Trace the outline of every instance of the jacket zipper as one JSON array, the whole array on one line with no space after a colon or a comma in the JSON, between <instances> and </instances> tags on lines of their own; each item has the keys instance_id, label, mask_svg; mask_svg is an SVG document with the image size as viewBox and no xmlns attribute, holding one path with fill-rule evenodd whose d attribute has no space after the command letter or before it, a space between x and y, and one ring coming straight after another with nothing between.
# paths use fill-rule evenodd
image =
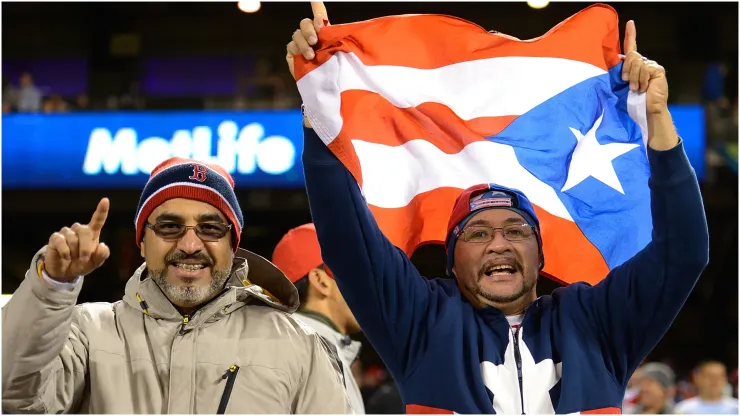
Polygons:
<instances>
[{"instance_id":1,"label":"jacket zipper","mask_svg":"<svg viewBox=\"0 0 740 416\"><path fill-rule=\"evenodd\" d=\"M225 414L226 409L228 404L236 377L240 367L236 365L232 365L224 374L221 379L226 379L226 385L220 401L218 409L217 414Z\"/></svg>"},{"instance_id":2,"label":"jacket zipper","mask_svg":"<svg viewBox=\"0 0 740 416\"><path fill-rule=\"evenodd\" d=\"M186 332L185 328L186 326L189 322L189 315L184 315L183 317L183 321L180 328L179 333L181 336L185 334Z\"/></svg>"},{"instance_id":3,"label":"jacket zipper","mask_svg":"<svg viewBox=\"0 0 740 416\"><path fill-rule=\"evenodd\" d=\"M518 334L521 328L521 326L515 329L514 336L514 351L518 377L520 397L521 403L522 415L526 414L524 413L523 387L522 362L518 341Z\"/></svg>"}]
</instances>

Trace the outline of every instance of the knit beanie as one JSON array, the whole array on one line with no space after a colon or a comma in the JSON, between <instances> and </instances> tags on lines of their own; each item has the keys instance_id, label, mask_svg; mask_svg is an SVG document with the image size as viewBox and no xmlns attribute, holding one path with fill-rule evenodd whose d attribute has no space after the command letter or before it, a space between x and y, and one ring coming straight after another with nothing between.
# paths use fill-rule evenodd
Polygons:
<instances>
[{"instance_id":1,"label":"knit beanie","mask_svg":"<svg viewBox=\"0 0 740 416\"><path fill-rule=\"evenodd\" d=\"M178 198L192 199L210 204L222 212L232 225L232 243L235 253L238 248L242 229L244 224L242 212L234 191L235 184L233 179L225 169L215 164L207 164L191 159L174 157L164 161L152 170L150 177L141 195L135 219L136 242L139 247L142 240L147 219L153 210L167 200Z\"/></svg>"}]
</instances>

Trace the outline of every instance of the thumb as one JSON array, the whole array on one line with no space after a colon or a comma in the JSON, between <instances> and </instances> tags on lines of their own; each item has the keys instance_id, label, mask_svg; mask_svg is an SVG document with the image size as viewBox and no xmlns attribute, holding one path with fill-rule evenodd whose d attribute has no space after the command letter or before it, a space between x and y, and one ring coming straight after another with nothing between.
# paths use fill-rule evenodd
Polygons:
<instances>
[{"instance_id":1,"label":"thumb","mask_svg":"<svg viewBox=\"0 0 740 416\"><path fill-rule=\"evenodd\" d=\"M110 250L108 246L104 243L99 243L95 251L91 256L90 260L96 269L100 267L110 256Z\"/></svg>"}]
</instances>

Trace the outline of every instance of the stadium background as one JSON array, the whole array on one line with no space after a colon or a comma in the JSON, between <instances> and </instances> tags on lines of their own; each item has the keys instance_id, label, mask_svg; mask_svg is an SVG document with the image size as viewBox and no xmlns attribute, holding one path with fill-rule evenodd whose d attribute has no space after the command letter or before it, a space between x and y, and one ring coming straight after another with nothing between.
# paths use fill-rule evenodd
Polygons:
<instances>
[{"instance_id":1,"label":"stadium background","mask_svg":"<svg viewBox=\"0 0 740 416\"><path fill-rule=\"evenodd\" d=\"M85 282L79 302L120 300L125 282L142 260L134 243L133 215L146 174L124 174L128 162L143 166L179 130L187 130L192 138L195 126L208 125L213 135L213 155L217 153L218 124L234 120L238 129L257 122L265 134L253 133L261 148L249 155L257 163L236 172L237 192L247 221L241 245L266 257L286 230L310 220L300 167L300 98L284 63L285 45L301 19L310 15L308 3L263 3L256 13L241 12L235 3L3 3L2 8L2 71L3 75L2 158L2 294L11 294L19 284L34 252L60 227L88 218L100 197L108 195L113 206L102 237L112 249L111 260ZM699 360L720 359L734 375L734 390L737 398L738 332L738 245L737 121L738 3L614 3L622 21L633 19L637 22L639 51L667 68L672 104L685 113L680 122L691 134L692 162L700 173L710 231L711 262L680 315L649 359L669 363L685 383ZM438 13L454 15L522 39L535 38L588 4L582 3L552 3L538 10L523 3L327 3L333 24L404 13ZM159 142L137 151L106 162L88 148L93 128L104 128L114 140L120 127L133 127L140 141L159 136ZM431 246L420 248L412 258L425 276L444 275L443 247ZM382 379L382 363L367 343L361 356L368 392ZM295 166L279 155L293 145ZM541 280L539 291L548 294L556 285ZM32 76L32 86L20 86L24 72ZM86 156L97 160L83 169Z\"/></svg>"}]
</instances>

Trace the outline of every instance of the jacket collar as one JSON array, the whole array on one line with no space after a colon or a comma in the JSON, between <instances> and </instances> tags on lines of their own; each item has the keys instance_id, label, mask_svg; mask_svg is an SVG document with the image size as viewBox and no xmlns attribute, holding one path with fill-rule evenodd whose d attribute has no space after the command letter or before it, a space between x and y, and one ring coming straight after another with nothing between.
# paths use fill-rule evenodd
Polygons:
<instances>
[{"instance_id":1,"label":"jacket collar","mask_svg":"<svg viewBox=\"0 0 740 416\"><path fill-rule=\"evenodd\" d=\"M212 322L238 309L245 304L257 301L271 307L290 313L294 312L299 304L297 290L278 268L262 257L239 248L235 256L231 274L220 294L199 309L190 320L192 326L205 322ZM124 302L152 318L173 321L182 321L183 317L171 303L158 286L147 274L146 263L140 266L129 280L125 289Z\"/></svg>"}]
</instances>

